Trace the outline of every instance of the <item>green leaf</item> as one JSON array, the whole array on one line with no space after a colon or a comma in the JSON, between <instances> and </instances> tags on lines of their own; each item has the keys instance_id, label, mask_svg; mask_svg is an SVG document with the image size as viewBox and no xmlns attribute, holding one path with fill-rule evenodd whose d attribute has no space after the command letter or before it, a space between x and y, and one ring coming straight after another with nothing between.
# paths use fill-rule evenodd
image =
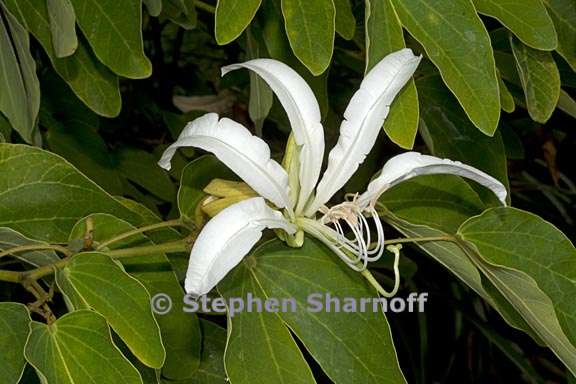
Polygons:
<instances>
[{"instance_id":1,"label":"green leaf","mask_svg":"<svg viewBox=\"0 0 576 384\"><path fill-rule=\"evenodd\" d=\"M293 51L298 59L309 69L311 73L317 76L325 72L329 65L332 57L334 46L335 20L335 8L332 0L316 0L312 2L303 0L281 0L282 12L285 22L286 33Z\"/></svg>"},{"instance_id":2,"label":"green leaf","mask_svg":"<svg viewBox=\"0 0 576 384\"><path fill-rule=\"evenodd\" d=\"M523 374L522 378L532 383L543 383L545 381L531 363L528 356L525 356L522 350L519 346L512 342L507 338L495 331L490 327L472 319L468 319L479 331L509 359Z\"/></svg>"},{"instance_id":3,"label":"green leaf","mask_svg":"<svg viewBox=\"0 0 576 384\"><path fill-rule=\"evenodd\" d=\"M141 282L146 288L152 297L160 293L168 295L171 299L174 306L169 313L155 316L161 331L162 339L166 352L166 358L162 371L162 375L172 380L180 380L189 378L194 374L200 362L200 348L201 338L197 315L183 312L178 304L183 302L184 293L179 283L168 259L163 253L149 255L142 255L135 258L128 258L120 259L126 271ZM96 246L105 241L135 228L128 223L110 215L100 214L90 215L93 227L93 239ZM118 249L155 244L147 237L140 234L112 244L107 249ZM86 219L82 219L72 230L69 241L74 243L83 239L86 229ZM162 231L152 232L150 237L159 237L166 242L166 232ZM143 214L147 215L145 208Z\"/></svg>"},{"instance_id":4,"label":"green leaf","mask_svg":"<svg viewBox=\"0 0 576 384\"><path fill-rule=\"evenodd\" d=\"M9 228L4 228L0 227L0 251L5 251L15 247L27 245L48 245L45 243L27 238L21 234ZM32 250L34 251L19 252L13 255L15 257L22 261L34 266L40 266L50 264L61 259L51 250Z\"/></svg>"},{"instance_id":5,"label":"green leaf","mask_svg":"<svg viewBox=\"0 0 576 384\"><path fill-rule=\"evenodd\" d=\"M84 42L80 40L75 54L66 58L58 59L54 53L49 18L45 0L4 0L3 3L18 20L39 42L50 59L57 73L63 78L73 91L90 109L103 116L114 117L119 114L121 107L121 100L117 77L96 59Z\"/></svg>"},{"instance_id":6,"label":"green leaf","mask_svg":"<svg viewBox=\"0 0 576 384\"><path fill-rule=\"evenodd\" d=\"M330 312L323 310L317 311L309 306L309 295L314 293L323 295L330 294L334 297L345 298L376 297L376 293L360 275L348 268L326 248L310 238L306 238L303 247L298 249L288 247L278 241L271 241L260 247L243 262L249 268L267 297L282 298L293 298L298 306L296 312L286 311L278 314L301 341L329 377L336 383L401 383L406 381L399 367L388 323L381 311Z\"/></svg>"},{"instance_id":7,"label":"green leaf","mask_svg":"<svg viewBox=\"0 0 576 384\"><path fill-rule=\"evenodd\" d=\"M64 269L63 274L70 282L78 294L86 304L104 316L113 329L126 344L134 355L147 366L154 368L161 368L165 358L165 353L158 326L153 316L150 305L150 296L143 285L125 272L109 257L102 253L77 253Z\"/></svg>"},{"instance_id":8,"label":"green leaf","mask_svg":"<svg viewBox=\"0 0 576 384\"><path fill-rule=\"evenodd\" d=\"M215 13L215 37L218 44L223 45L230 43L240 36L253 19L261 4L261 0L218 0Z\"/></svg>"},{"instance_id":9,"label":"green leaf","mask_svg":"<svg viewBox=\"0 0 576 384\"><path fill-rule=\"evenodd\" d=\"M178 193L178 208L181 216L187 219L196 221L197 213L197 207L200 202L206 195L202 190L215 178L231 179L235 178L233 173L222 163L215 157L211 155L205 155L195 160L186 166L182 172L181 183Z\"/></svg>"},{"instance_id":10,"label":"green leaf","mask_svg":"<svg viewBox=\"0 0 576 384\"><path fill-rule=\"evenodd\" d=\"M567 92L562 89L560 89L560 94L557 107L561 110L574 118L576 118L576 102Z\"/></svg>"},{"instance_id":11,"label":"green leaf","mask_svg":"<svg viewBox=\"0 0 576 384\"><path fill-rule=\"evenodd\" d=\"M195 7L195 0L166 0L163 4L163 11L170 20L179 25L183 28L189 30L195 28L197 24L197 13Z\"/></svg>"},{"instance_id":12,"label":"green leaf","mask_svg":"<svg viewBox=\"0 0 576 384\"><path fill-rule=\"evenodd\" d=\"M270 57L283 62L300 74L312 89L318 101L323 120L328 112L329 107L327 91L327 87L328 71L319 76L314 76L300 61L293 53L286 35L280 0L272 0L263 2L261 9L262 19L262 35L265 36L264 42ZM283 118L285 118L285 113L279 105L275 105L281 112ZM290 132L289 126L287 126L286 132ZM275 108L272 108L272 118L274 111Z\"/></svg>"},{"instance_id":13,"label":"green leaf","mask_svg":"<svg viewBox=\"0 0 576 384\"><path fill-rule=\"evenodd\" d=\"M63 157L69 161L92 180L111 194L123 194L122 179L117 169L105 143L99 134L95 131L95 127L90 127L80 122L76 121L61 122L54 121L50 124L45 124L43 120L44 125L48 127L45 138L51 151Z\"/></svg>"},{"instance_id":14,"label":"green leaf","mask_svg":"<svg viewBox=\"0 0 576 384\"><path fill-rule=\"evenodd\" d=\"M475 7L479 13L496 18L499 21L511 31L525 44L535 49L546 50L552 50L556 48L558 43L556 33L553 22L548 15L544 6L540 0L525 0L521 2L509 1L487 0L473 0Z\"/></svg>"},{"instance_id":15,"label":"green leaf","mask_svg":"<svg viewBox=\"0 0 576 384\"><path fill-rule=\"evenodd\" d=\"M494 59L489 37L472 4L467 0L440 0L431 2L423 0L391 0L405 28L422 44L430 60L438 67L444 81L456 97L470 119L483 133L492 136L496 130L500 114L499 92Z\"/></svg>"},{"instance_id":16,"label":"green leaf","mask_svg":"<svg viewBox=\"0 0 576 384\"><path fill-rule=\"evenodd\" d=\"M515 269L497 266L483 260L482 256L469 245L467 253L471 259L501 294L525 320L537 335L539 339L543 340L574 374L576 370L576 350L564 333L554 312L554 305L551 299L542 291L533 278L525 273Z\"/></svg>"},{"instance_id":17,"label":"green leaf","mask_svg":"<svg viewBox=\"0 0 576 384\"><path fill-rule=\"evenodd\" d=\"M10 142L10 140L12 128L8 120L0 113L0 142Z\"/></svg>"},{"instance_id":18,"label":"green leaf","mask_svg":"<svg viewBox=\"0 0 576 384\"><path fill-rule=\"evenodd\" d=\"M13 127L27 143L34 142L34 130L40 104L40 91L38 79L36 75L36 65L30 51L29 35L18 21L7 9L4 4L0 4L0 53L0 90L0 112L4 114Z\"/></svg>"},{"instance_id":19,"label":"green leaf","mask_svg":"<svg viewBox=\"0 0 576 384\"><path fill-rule=\"evenodd\" d=\"M515 109L515 104L514 99L512 95L508 89L501 76L498 76L499 83L500 101L502 110L509 113L513 112Z\"/></svg>"},{"instance_id":20,"label":"green leaf","mask_svg":"<svg viewBox=\"0 0 576 384\"><path fill-rule=\"evenodd\" d=\"M146 6L147 9L150 16L156 17L159 16L162 11L162 0L143 0L143 2Z\"/></svg>"},{"instance_id":21,"label":"green leaf","mask_svg":"<svg viewBox=\"0 0 576 384\"><path fill-rule=\"evenodd\" d=\"M117 154L119 171L129 180L137 184L150 192L156 196L166 201L173 201L176 194L176 190L170 178L166 172L157 166L157 160L155 156L146 151L134 148L124 147Z\"/></svg>"},{"instance_id":22,"label":"green leaf","mask_svg":"<svg viewBox=\"0 0 576 384\"><path fill-rule=\"evenodd\" d=\"M428 175L418 177L401 183L382 194L379 200L384 206L398 217L410 221L411 223L427 225L444 231L448 233L455 233L459 227L466 219L481 213L484 209L484 205L476 193L467 182L457 176L447 175Z\"/></svg>"},{"instance_id":23,"label":"green leaf","mask_svg":"<svg viewBox=\"0 0 576 384\"><path fill-rule=\"evenodd\" d=\"M140 225L142 218L124 206L79 172L61 157L40 149L23 145L0 144L0 172L3 176L0 180L0 226L10 227L28 237L49 242L61 243L66 242L70 230L79 219L95 212L111 213L135 225ZM64 213L62 207L67 207Z\"/></svg>"},{"instance_id":24,"label":"green leaf","mask_svg":"<svg viewBox=\"0 0 576 384\"><path fill-rule=\"evenodd\" d=\"M459 245L451 241L432 241L415 243L418 247L446 268L471 288L497 310L506 322L511 326L527 333L538 342L538 337L516 309L514 309L490 281L485 279L478 270L476 265ZM389 212L385 212L383 217L385 221L407 237L452 237L452 233L447 233L434 228L445 226L444 217L440 216L437 223L432 223L433 227L413 224L405 220L400 219Z\"/></svg>"},{"instance_id":25,"label":"green leaf","mask_svg":"<svg viewBox=\"0 0 576 384\"><path fill-rule=\"evenodd\" d=\"M535 215L514 208L502 207L492 209L464 223L458 232L462 238L474 244L485 261L493 265L515 269L523 272L530 277L545 294L549 296L552 301L561 325L572 344L576 346L576 309L574 305L574 297L576 293L576 250L568 238L552 225Z\"/></svg>"},{"instance_id":26,"label":"green leaf","mask_svg":"<svg viewBox=\"0 0 576 384\"><path fill-rule=\"evenodd\" d=\"M464 163L475 167L489 174L508 186L507 167L505 150L499 131L492 137L488 137L477 131L467 118L464 112L455 102L453 97L443 84L439 76L425 76L417 80L417 86L419 91L421 116L421 133L428 147L435 156L458 160ZM472 187L478 192L484 201L499 203L495 202L493 193L484 188L472 183Z\"/></svg>"},{"instance_id":27,"label":"green leaf","mask_svg":"<svg viewBox=\"0 0 576 384\"><path fill-rule=\"evenodd\" d=\"M69 0L47 0L47 5L53 44L56 57L60 58L70 56L76 51L78 44L75 28L76 16L72 5Z\"/></svg>"},{"instance_id":28,"label":"green leaf","mask_svg":"<svg viewBox=\"0 0 576 384\"><path fill-rule=\"evenodd\" d=\"M558 102L560 91L560 75L552 56L549 52L539 51L531 48L523 44L511 36L511 43L512 51L516 61L516 65L523 89L525 94L528 111L531 118L537 122L544 123L550 118Z\"/></svg>"},{"instance_id":29,"label":"green leaf","mask_svg":"<svg viewBox=\"0 0 576 384\"><path fill-rule=\"evenodd\" d=\"M199 367L193 378L189 384L220 384L226 381L226 374L223 362L226 345L226 341L227 337L226 330L215 324L206 320L201 320L200 325L202 332L202 349L201 362Z\"/></svg>"},{"instance_id":30,"label":"green leaf","mask_svg":"<svg viewBox=\"0 0 576 384\"><path fill-rule=\"evenodd\" d=\"M366 18L365 23L366 27L366 73L388 54L405 47L402 28L389 0L366 0ZM384 124L384 129L389 138L402 148L409 149L413 147L418 127L419 112L417 91L412 78L393 102L388 116Z\"/></svg>"},{"instance_id":31,"label":"green leaf","mask_svg":"<svg viewBox=\"0 0 576 384\"><path fill-rule=\"evenodd\" d=\"M46 384L68 384L93 382L96 377L99 384L141 384L142 380L139 373L121 353L112 341L109 328L104 318L93 312L85 310L81 310L64 315L52 324L48 325L34 321L31 324L31 332L25 348L25 355L27 360L36 370Z\"/></svg>"},{"instance_id":32,"label":"green leaf","mask_svg":"<svg viewBox=\"0 0 576 384\"><path fill-rule=\"evenodd\" d=\"M553 20L558 37L558 45L557 50L560 55L567 61L574 71L576 71L576 51L574 48L576 45L576 4L571 0L543 0L547 7L550 16Z\"/></svg>"},{"instance_id":33,"label":"green leaf","mask_svg":"<svg viewBox=\"0 0 576 384\"><path fill-rule=\"evenodd\" d=\"M232 383L243 383L315 383L313 375L289 330L284 325L278 314L255 310L250 312L246 310L229 318L229 331L225 355L225 361L226 371ZM218 290L222 296L228 300L232 298L240 298L245 299L248 292L257 300L265 300L266 294L259 286L257 278L247 262L242 264L227 276L218 286Z\"/></svg>"},{"instance_id":34,"label":"green leaf","mask_svg":"<svg viewBox=\"0 0 576 384\"><path fill-rule=\"evenodd\" d=\"M354 36L356 29L356 21L352 9L351 0L334 0L334 4L336 13L335 20L335 30L340 36L346 40L351 40Z\"/></svg>"},{"instance_id":35,"label":"green leaf","mask_svg":"<svg viewBox=\"0 0 576 384\"><path fill-rule=\"evenodd\" d=\"M111 0L71 0L76 11L78 25L87 38L89 43L98 59L115 73L124 77L136 79L149 77L152 72L152 65L144 53L142 37L142 12L140 0L125 0L121 1Z\"/></svg>"},{"instance_id":36,"label":"green leaf","mask_svg":"<svg viewBox=\"0 0 576 384\"><path fill-rule=\"evenodd\" d=\"M24 348L29 332L29 325L31 321L29 312L25 305L19 303L3 302L0 305L0 344L3 350L0 356L0 370L2 373L2 382L6 384L17 384L22 376L26 363L24 356Z\"/></svg>"},{"instance_id":37,"label":"green leaf","mask_svg":"<svg viewBox=\"0 0 576 384\"><path fill-rule=\"evenodd\" d=\"M273 104L273 92L262 78L252 71L249 72L250 79L249 114L251 119L254 123L256 132L261 134L264 121L268 115ZM259 28L254 34L252 26L247 31L246 37L247 41L247 52L250 59L255 59L265 57L269 57Z\"/></svg>"}]
</instances>

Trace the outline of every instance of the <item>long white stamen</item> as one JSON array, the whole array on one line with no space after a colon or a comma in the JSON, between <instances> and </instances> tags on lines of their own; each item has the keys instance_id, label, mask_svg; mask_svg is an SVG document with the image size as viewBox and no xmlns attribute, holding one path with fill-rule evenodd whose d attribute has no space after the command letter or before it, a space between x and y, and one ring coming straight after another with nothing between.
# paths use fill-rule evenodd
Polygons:
<instances>
[{"instance_id":1,"label":"long white stamen","mask_svg":"<svg viewBox=\"0 0 576 384\"><path fill-rule=\"evenodd\" d=\"M331 208L322 207L321 211L324 215L318 221L326 226L330 224L334 226L334 236L338 246L344 248L355 256L354 262L358 261L365 265L369 262L378 260L384 254L384 233L382 224L375 209L372 205L364 206L359 206L357 202L357 195L346 195L346 201ZM366 215L372 216L377 237L377 241L372 245L371 227ZM348 238L341 222L342 221L347 225L353 237L354 238Z\"/></svg>"}]
</instances>

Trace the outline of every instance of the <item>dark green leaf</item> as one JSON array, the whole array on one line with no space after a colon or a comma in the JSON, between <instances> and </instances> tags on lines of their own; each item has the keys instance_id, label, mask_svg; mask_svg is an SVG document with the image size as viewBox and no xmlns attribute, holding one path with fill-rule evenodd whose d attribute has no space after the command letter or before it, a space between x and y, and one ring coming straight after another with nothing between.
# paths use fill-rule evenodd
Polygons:
<instances>
[{"instance_id":1,"label":"dark green leaf","mask_svg":"<svg viewBox=\"0 0 576 384\"><path fill-rule=\"evenodd\" d=\"M114 261L104 254L94 252L77 254L67 265L63 270L63 274L70 282L83 301L105 317L107 321L136 357L146 365L153 368L161 368L165 358L165 353L162 343L158 325L153 317L150 305L150 296L143 285L126 273Z\"/></svg>"},{"instance_id":2,"label":"dark green leaf","mask_svg":"<svg viewBox=\"0 0 576 384\"><path fill-rule=\"evenodd\" d=\"M341 298L375 298L377 294L360 275L347 267L326 248L311 238L307 238L302 248L297 249L288 247L277 241L267 243L256 250L245 262L267 297L282 298L295 298L297 306L296 312L286 311L279 314L294 333L301 341L331 379L337 383L401 383L406 381L398 365L396 354L386 318L380 310L374 312L370 310L350 312L316 311L317 306L309 307L309 294L330 295Z\"/></svg>"},{"instance_id":3,"label":"dark green leaf","mask_svg":"<svg viewBox=\"0 0 576 384\"><path fill-rule=\"evenodd\" d=\"M574 118L576 118L576 102L567 92L562 89L560 89L560 94L557 106L557 108L561 110Z\"/></svg>"},{"instance_id":4,"label":"dark green leaf","mask_svg":"<svg viewBox=\"0 0 576 384\"><path fill-rule=\"evenodd\" d=\"M121 76L131 78L144 78L150 76L152 70L151 63L145 55L143 50L142 31L142 11L141 0L125 0L121 1L111 0L71 0L76 12L78 25L87 38L89 43L98 59L114 72Z\"/></svg>"},{"instance_id":5,"label":"dark green leaf","mask_svg":"<svg viewBox=\"0 0 576 384\"><path fill-rule=\"evenodd\" d=\"M388 0L366 0L366 7L366 71L368 71L388 54L405 47L402 28L394 10ZM418 104L418 95L412 78L396 98L391 106L389 114L384 124L384 130L393 142L406 149L412 149L418 128L419 109Z\"/></svg>"},{"instance_id":6,"label":"dark green leaf","mask_svg":"<svg viewBox=\"0 0 576 384\"><path fill-rule=\"evenodd\" d=\"M261 133L264 120L265 120L269 113L273 103L273 92L262 78L252 71L250 71L250 88L249 111L250 118L254 123L257 133ZM269 57L264 43L264 39L257 35L249 28L246 35L247 43L247 52L250 59L255 59L265 57Z\"/></svg>"},{"instance_id":7,"label":"dark green leaf","mask_svg":"<svg viewBox=\"0 0 576 384\"><path fill-rule=\"evenodd\" d=\"M296 56L310 71L313 75L319 75L326 71L331 61L334 45L335 21L335 10L333 0L316 0L312 2L303 0L282 0L282 11L285 22L286 31L290 44Z\"/></svg>"},{"instance_id":8,"label":"dark green leaf","mask_svg":"<svg viewBox=\"0 0 576 384\"><path fill-rule=\"evenodd\" d=\"M575 72L576 70L576 49L574 48L576 45L576 3L571 0L543 0L547 7L550 15L554 23L558 37L558 44L557 51L570 65Z\"/></svg>"},{"instance_id":9,"label":"dark green leaf","mask_svg":"<svg viewBox=\"0 0 576 384\"><path fill-rule=\"evenodd\" d=\"M32 322L30 336L26 344L25 355L27 360L37 371L42 376L44 384L61 384L90 383L97 379L98 384L141 384L142 380L139 373L121 353L112 341L109 328L104 318L92 311L82 310L65 314L50 326L36 321Z\"/></svg>"},{"instance_id":10,"label":"dark green leaf","mask_svg":"<svg viewBox=\"0 0 576 384\"><path fill-rule=\"evenodd\" d=\"M189 30L195 28L197 23L197 13L195 7L195 0L166 0L163 4L163 11L168 18L183 28Z\"/></svg>"},{"instance_id":11,"label":"dark green leaf","mask_svg":"<svg viewBox=\"0 0 576 384\"><path fill-rule=\"evenodd\" d=\"M5 251L15 247L27 245L48 245L45 243L27 238L19 233L9 228L4 228L0 227L0 251ZM14 254L13 256L33 266L40 266L50 264L60 259L53 250L34 250L33 251L19 252Z\"/></svg>"},{"instance_id":12,"label":"dark green leaf","mask_svg":"<svg viewBox=\"0 0 576 384\"><path fill-rule=\"evenodd\" d=\"M352 6L350 0L334 0L334 4L336 12L335 25L335 29L338 34L343 38L347 40L351 40L354 36L356 28L356 21L353 13L352 12Z\"/></svg>"},{"instance_id":13,"label":"dark green leaf","mask_svg":"<svg viewBox=\"0 0 576 384\"><path fill-rule=\"evenodd\" d=\"M51 124L47 124L43 121L44 125L48 127L46 135L46 140L51 151L60 155L69 161L92 180L111 194L123 194L122 179L104 141L95 130L95 127L90 127L77 121L70 121L62 123L55 121Z\"/></svg>"},{"instance_id":14,"label":"dark green leaf","mask_svg":"<svg viewBox=\"0 0 576 384\"><path fill-rule=\"evenodd\" d=\"M34 142L34 130L40 104L40 91L38 79L36 75L36 65L30 51L29 37L26 31L4 5L0 3L0 52L3 52L0 56L0 112L4 114L14 128L26 142L30 143Z\"/></svg>"},{"instance_id":15,"label":"dark green leaf","mask_svg":"<svg viewBox=\"0 0 576 384\"><path fill-rule=\"evenodd\" d=\"M407 220L412 223L427 225L444 231L448 233L455 233L460 225L468 218L481 213L484 209L484 205L474 190L463 180L457 176L441 175L418 176L419 177L403 182L387 191L378 199L384 206L398 217Z\"/></svg>"},{"instance_id":16,"label":"dark green leaf","mask_svg":"<svg viewBox=\"0 0 576 384\"><path fill-rule=\"evenodd\" d=\"M93 212L109 212L138 226L142 218L124 206L79 172L62 158L49 152L36 148L22 145L0 144L0 172L3 176L0 180L0 226L10 227L28 237L51 242L65 242L72 227L81 218Z\"/></svg>"},{"instance_id":17,"label":"dark green leaf","mask_svg":"<svg viewBox=\"0 0 576 384\"><path fill-rule=\"evenodd\" d=\"M76 51L78 44L75 27L76 18L73 7L69 0L47 0L47 5L50 24L50 28L52 35L52 40L56 57L60 58L72 55Z\"/></svg>"},{"instance_id":18,"label":"dark green leaf","mask_svg":"<svg viewBox=\"0 0 576 384\"><path fill-rule=\"evenodd\" d=\"M495 308L510 326L528 333L538 342L539 338L534 333L518 311L507 301L491 282L483 277L473 261L459 245L451 241L431 241L429 242L419 242L415 244L460 279L488 302L491 306ZM407 237L452 237L452 234L441 231L432 227L441 227L446 225L443 221L444 217L440 216L438 222L431 227L420 225L416 225L396 217L391 212L384 213L383 219Z\"/></svg>"},{"instance_id":19,"label":"dark green leaf","mask_svg":"<svg viewBox=\"0 0 576 384\"><path fill-rule=\"evenodd\" d=\"M31 318L28 309L23 304L7 302L2 302L0 305L0 344L2 347L2 353L0 356L0 370L2 373L2 382L6 384L17 384L22 376L26 363L24 356L24 347L29 334Z\"/></svg>"},{"instance_id":20,"label":"dark green leaf","mask_svg":"<svg viewBox=\"0 0 576 384\"><path fill-rule=\"evenodd\" d=\"M200 346L201 338L197 315L183 312L179 303L183 302L184 293L176 277L171 264L165 254L159 253L150 255L142 255L135 258L127 258L121 259L126 271L141 282L146 288L152 297L158 294L166 294L172 299L173 307L169 313L163 315L157 314L156 319L160 327L163 343L166 350L166 360L162 369L162 375L172 380L180 380L189 378L196 372L200 359ZM134 229L131 225L111 215L97 214L90 216L93 227L93 237L96 248L104 241ZM154 243L147 237L140 234L112 244L105 248L116 249L150 245ZM75 226L70 235L70 242L74 243L82 239L86 230L86 218ZM158 237L165 241L168 234L159 231L149 234L154 238ZM151 215L142 207L138 208L146 217Z\"/></svg>"},{"instance_id":21,"label":"dark green leaf","mask_svg":"<svg viewBox=\"0 0 576 384\"><path fill-rule=\"evenodd\" d=\"M200 325L202 332L202 349L201 362L198 370L189 384L220 384L226 381L226 374L223 362L227 336L226 330L215 324L206 320L201 320Z\"/></svg>"},{"instance_id":22,"label":"dark green leaf","mask_svg":"<svg viewBox=\"0 0 576 384\"><path fill-rule=\"evenodd\" d=\"M547 12L546 9L540 0L525 0L521 2L511 1L487 0L473 0L475 6L479 13L493 17L497 19L511 31L525 44L535 49L546 50L552 50L556 48L558 42L554 25Z\"/></svg>"},{"instance_id":23,"label":"dark green leaf","mask_svg":"<svg viewBox=\"0 0 576 384\"><path fill-rule=\"evenodd\" d=\"M318 101L323 119L326 117L329 107L327 89L328 71L319 76L314 76L310 72L293 53L286 35L280 0L272 0L266 1L262 4L262 13L263 19L262 34L266 37L264 41L270 57L283 62L288 65L296 71L302 76L312 89Z\"/></svg>"},{"instance_id":24,"label":"dark green leaf","mask_svg":"<svg viewBox=\"0 0 576 384\"><path fill-rule=\"evenodd\" d=\"M494 59L489 37L472 4L467 0L439 0L431 2L423 0L393 0L394 7L402 23L412 35L423 45L429 58L439 69L443 79L454 94L475 126L488 135L492 136L496 130L500 114L499 94Z\"/></svg>"},{"instance_id":25,"label":"dark green leaf","mask_svg":"<svg viewBox=\"0 0 576 384\"><path fill-rule=\"evenodd\" d=\"M196 221L197 211L197 207L200 202L206 195L203 190L213 179L218 178L230 179L234 178L234 174L222 163L215 157L210 155L206 155L195 160L185 167L182 174L181 183L178 193L178 206L181 216L188 219Z\"/></svg>"},{"instance_id":26,"label":"dark green leaf","mask_svg":"<svg viewBox=\"0 0 576 384\"><path fill-rule=\"evenodd\" d=\"M500 101L502 110L509 113L513 112L515 109L515 104L514 99L500 75L498 76L499 83Z\"/></svg>"},{"instance_id":27,"label":"dark green leaf","mask_svg":"<svg viewBox=\"0 0 576 384\"><path fill-rule=\"evenodd\" d=\"M238 38L250 23L260 6L262 0L218 0L215 16L215 37L218 44L223 45L231 42Z\"/></svg>"},{"instance_id":28,"label":"dark green leaf","mask_svg":"<svg viewBox=\"0 0 576 384\"><path fill-rule=\"evenodd\" d=\"M538 286L552 301L561 325L572 344L576 346L576 309L573 304L576 293L576 250L568 238L556 228L537 216L517 209L501 207L489 210L463 224L459 231L462 238L474 244L483 259L496 266L512 268L523 272L532 278Z\"/></svg>"},{"instance_id":29,"label":"dark green leaf","mask_svg":"<svg viewBox=\"0 0 576 384\"><path fill-rule=\"evenodd\" d=\"M165 201L171 201L175 199L176 191L174 185L166 172L157 166L157 158L153 155L146 151L134 148L122 148L117 154L119 171L129 180L137 184Z\"/></svg>"},{"instance_id":30,"label":"dark green leaf","mask_svg":"<svg viewBox=\"0 0 576 384\"><path fill-rule=\"evenodd\" d=\"M464 112L455 102L453 97L443 84L439 76L426 76L416 80L421 103L421 133L428 147L435 156L458 160L464 163L475 167L489 174L508 186L507 167L505 151L499 132L492 138L477 131L467 118ZM493 193L484 188L472 183L473 188L480 193L480 197L486 201L494 201Z\"/></svg>"},{"instance_id":31,"label":"dark green leaf","mask_svg":"<svg viewBox=\"0 0 576 384\"><path fill-rule=\"evenodd\" d=\"M231 382L249 384L256 383L260 384L275 383L315 383L312 373L296 343L282 321L278 314L255 310L251 311L245 310L229 318L229 331L225 355L225 362L226 370ZM246 298L248 293L258 300L265 300L267 294L262 291L252 269L248 265L249 261L235 269L218 286L218 290L224 298Z\"/></svg>"},{"instance_id":32,"label":"dark green leaf","mask_svg":"<svg viewBox=\"0 0 576 384\"><path fill-rule=\"evenodd\" d=\"M81 40L74 55L59 60L54 53L48 13L45 0L5 0L4 4L40 43L50 59L56 71L68 84L77 96L90 108L99 114L108 117L114 117L120 112L121 102L118 84L118 78L103 65L99 63L85 43Z\"/></svg>"},{"instance_id":33,"label":"dark green leaf","mask_svg":"<svg viewBox=\"0 0 576 384\"><path fill-rule=\"evenodd\" d=\"M532 119L541 123L545 123L551 116L558 102L560 91L560 75L555 63L550 53L533 49L523 44L515 38L511 37L512 52L516 60L516 65L523 89L525 94L528 111Z\"/></svg>"},{"instance_id":34,"label":"dark green leaf","mask_svg":"<svg viewBox=\"0 0 576 384\"><path fill-rule=\"evenodd\" d=\"M162 0L143 0L144 5L145 4L149 14L154 17L155 17L159 16L162 10Z\"/></svg>"}]
</instances>

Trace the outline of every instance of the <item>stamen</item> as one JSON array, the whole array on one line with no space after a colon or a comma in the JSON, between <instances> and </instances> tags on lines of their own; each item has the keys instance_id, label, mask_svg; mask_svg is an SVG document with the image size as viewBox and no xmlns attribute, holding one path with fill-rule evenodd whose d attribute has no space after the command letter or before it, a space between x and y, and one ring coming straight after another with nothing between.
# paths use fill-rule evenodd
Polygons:
<instances>
[{"instance_id":1,"label":"stamen","mask_svg":"<svg viewBox=\"0 0 576 384\"><path fill-rule=\"evenodd\" d=\"M355 261L361 261L364 266L369 262L378 260L384 254L384 233L382 224L373 205L361 206L357 203L358 194L346 194L346 201L331 208L323 207L320 210L323 214L319 221L325 225L333 225L336 236L337 246L342 247L351 252L355 255ZM372 216L377 237L377 241L373 244L370 224L366 215ZM342 226L341 220L347 225L353 238L346 237L346 232Z\"/></svg>"}]
</instances>

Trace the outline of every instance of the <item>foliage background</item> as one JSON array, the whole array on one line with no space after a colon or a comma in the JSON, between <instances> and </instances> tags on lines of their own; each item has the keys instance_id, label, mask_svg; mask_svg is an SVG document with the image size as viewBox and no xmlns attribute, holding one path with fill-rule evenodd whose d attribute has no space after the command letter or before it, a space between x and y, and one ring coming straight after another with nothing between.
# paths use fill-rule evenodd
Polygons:
<instances>
[{"instance_id":1,"label":"foliage background","mask_svg":"<svg viewBox=\"0 0 576 384\"><path fill-rule=\"evenodd\" d=\"M414 80L394 103L379 143L345 191L360 191L387 157L409 148L461 161L482 169L510 186L513 205L540 215L574 238L574 133L576 73L576 3L572 0L515 1L477 0L428 1L420 0L316 0L308 3L302 0L220 0L217 4L192 0L97 1L89 0L0 0L0 140L10 143L26 143L59 154L110 194L134 199L159 217L174 219L180 214L176 198L185 165L201 155L193 150L182 151L169 175L155 166L160 154L178 135L186 122L207 111L214 111L245 124L270 143L276 158L280 157L290 128L281 107L263 82L243 71L220 77L220 66L257 57L271 57L289 64L310 82L321 104L328 146L336 141L342 111L367 70L386 54L406 45L426 57ZM521 378L527 382L567 382L569 375L549 350L539 346L528 336L509 327L493 309L443 267L416 249L408 247L405 254L403 291L430 291L430 303L425 314L389 315L402 368L409 382L504 382ZM434 226L433 218L422 218L416 188L385 197L384 203L401 217ZM212 322L203 321L206 347L215 361L206 369L222 378L221 358L225 341L224 331L213 324L227 325L224 318L207 316ZM28 302L27 292L10 284L1 285L2 300ZM327 380L309 355L305 356L319 381ZM440 209L447 203L432 196L425 203ZM183 267L186 255L172 257L173 265ZM488 207L494 203L485 192L476 191ZM28 368L23 382L35 381L33 370ZM62 299L55 306L64 311Z\"/></svg>"}]
</instances>

